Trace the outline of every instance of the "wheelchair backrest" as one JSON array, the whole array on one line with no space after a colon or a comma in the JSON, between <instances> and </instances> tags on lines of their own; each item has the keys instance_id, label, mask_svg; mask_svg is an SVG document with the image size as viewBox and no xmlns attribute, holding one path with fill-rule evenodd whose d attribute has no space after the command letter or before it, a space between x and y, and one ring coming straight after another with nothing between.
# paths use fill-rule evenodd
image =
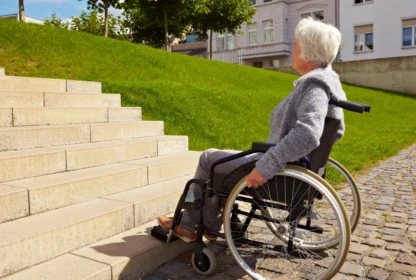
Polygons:
<instances>
[{"instance_id":1,"label":"wheelchair backrest","mask_svg":"<svg viewBox=\"0 0 416 280\"><path fill-rule=\"evenodd\" d=\"M323 177L325 171L325 167L327 163L331 150L336 140L338 130L340 126L340 120L326 117L325 124L323 133L320 139L320 145L316 148L307 156L311 163L311 170Z\"/></svg>"}]
</instances>

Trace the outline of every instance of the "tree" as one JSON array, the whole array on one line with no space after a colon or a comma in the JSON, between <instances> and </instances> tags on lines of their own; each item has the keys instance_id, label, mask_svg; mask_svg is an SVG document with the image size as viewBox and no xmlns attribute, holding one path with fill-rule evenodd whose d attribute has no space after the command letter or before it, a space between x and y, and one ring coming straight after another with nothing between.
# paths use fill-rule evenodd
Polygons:
<instances>
[{"instance_id":1,"label":"tree","mask_svg":"<svg viewBox=\"0 0 416 280\"><path fill-rule=\"evenodd\" d=\"M208 37L208 30L210 33L210 59L212 59L212 32L221 33L229 32L234 35L236 32L241 33L241 25L245 22L251 23L256 10L253 6L251 0L200 0L199 7L193 15L191 24L194 29L199 31L200 38L205 39Z\"/></svg>"},{"instance_id":2,"label":"tree","mask_svg":"<svg viewBox=\"0 0 416 280\"><path fill-rule=\"evenodd\" d=\"M24 22L25 20L24 5L24 0L19 0L19 20Z\"/></svg>"},{"instance_id":3,"label":"tree","mask_svg":"<svg viewBox=\"0 0 416 280\"><path fill-rule=\"evenodd\" d=\"M105 12L104 13L104 24L103 28L105 37L108 37L108 26L109 16L108 11L109 7L119 8L120 6L119 1L117 0L87 0L88 9L94 10L98 10L101 13ZM78 0L81 1L83 0Z\"/></svg>"},{"instance_id":4,"label":"tree","mask_svg":"<svg viewBox=\"0 0 416 280\"><path fill-rule=\"evenodd\" d=\"M189 24L189 14L194 5L198 0L125 0L125 10L124 15L126 19L126 24L132 31L135 36L135 40L138 36L142 40L148 41L153 46L160 46L164 44L167 51L170 51L169 33L176 36L181 36Z\"/></svg>"}]
</instances>

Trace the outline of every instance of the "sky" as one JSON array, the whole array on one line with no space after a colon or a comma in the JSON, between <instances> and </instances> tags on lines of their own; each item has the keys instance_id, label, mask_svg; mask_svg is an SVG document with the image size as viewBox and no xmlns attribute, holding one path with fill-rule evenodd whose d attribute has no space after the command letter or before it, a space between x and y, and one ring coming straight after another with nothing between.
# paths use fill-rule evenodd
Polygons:
<instances>
[{"instance_id":1,"label":"sky","mask_svg":"<svg viewBox=\"0 0 416 280\"><path fill-rule=\"evenodd\" d=\"M63 20L69 19L73 16L79 16L82 11L87 11L87 0L81 0L83 1L75 0L24 0L25 6L25 15L31 17L42 20L48 18L50 19L53 12L55 11L58 16ZM0 15L13 14L18 13L18 0L0 0ZM109 12L117 16L121 16L121 11L111 8Z\"/></svg>"}]
</instances>

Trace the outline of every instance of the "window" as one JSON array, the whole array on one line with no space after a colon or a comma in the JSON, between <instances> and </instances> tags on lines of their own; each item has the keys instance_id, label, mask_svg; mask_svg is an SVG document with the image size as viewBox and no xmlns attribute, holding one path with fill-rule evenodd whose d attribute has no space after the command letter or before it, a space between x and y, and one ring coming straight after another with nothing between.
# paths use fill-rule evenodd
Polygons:
<instances>
[{"instance_id":1,"label":"window","mask_svg":"<svg viewBox=\"0 0 416 280\"><path fill-rule=\"evenodd\" d=\"M218 34L217 40L218 42L218 46L217 50L220 51L224 51L224 34Z\"/></svg>"},{"instance_id":2,"label":"window","mask_svg":"<svg viewBox=\"0 0 416 280\"><path fill-rule=\"evenodd\" d=\"M324 11L319 11L317 12L305 13L301 15L301 19L302 19L306 18L311 17L316 20L321 21L323 22L324 20Z\"/></svg>"},{"instance_id":3,"label":"window","mask_svg":"<svg viewBox=\"0 0 416 280\"><path fill-rule=\"evenodd\" d=\"M274 0L265 0L262 2L266 3L271 2Z\"/></svg>"},{"instance_id":4,"label":"window","mask_svg":"<svg viewBox=\"0 0 416 280\"><path fill-rule=\"evenodd\" d=\"M360 4L373 2L373 0L354 0L355 2L355 4Z\"/></svg>"},{"instance_id":5,"label":"window","mask_svg":"<svg viewBox=\"0 0 416 280\"><path fill-rule=\"evenodd\" d=\"M256 61L252 63L252 66L256 68L263 68L263 61Z\"/></svg>"},{"instance_id":6,"label":"window","mask_svg":"<svg viewBox=\"0 0 416 280\"><path fill-rule=\"evenodd\" d=\"M187 44L199 42L199 35L197 34L190 34L190 33L186 35L186 42Z\"/></svg>"},{"instance_id":7,"label":"window","mask_svg":"<svg viewBox=\"0 0 416 280\"><path fill-rule=\"evenodd\" d=\"M358 52L373 51L374 47L373 40L374 42L373 29L373 25L366 25L364 26L359 26L355 27L355 52Z\"/></svg>"},{"instance_id":8,"label":"window","mask_svg":"<svg viewBox=\"0 0 416 280\"><path fill-rule=\"evenodd\" d=\"M256 5L256 0L251 0L252 4L255 5Z\"/></svg>"},{"instance_id":9,"label":"window","mask_svg":"<svg viewBox=\"0 0 416 280\"><path fill-rule=\"evenodd\" d=\"M257 43L257 23L251 23L253 24L248 24L248 44L251 45L256 45Z\"/></svg>"},{"instance_id":10,"label":"window","mask_svg":"<svg viewBox=\"0 0 416 280\"><path fill-rule=\"evenodd\" d=\"M231 33L227 33L227 50L234 49L234 38L232 34Z\"/></svg>"},{"instance_id":11,"label":"window","mask_svg":"<svg viewBox=\"0 0 416 280\"><path fill-rule=\"evenodd\" d=\"M403 31L402 46L405 47L416 46L416 18L414 19L403 20Z\"/></svg>"},{"instance_id":12,"label":"window","mask_svg":"<svg viewBox=\"0 0 416 280\"><path fill-rule=\"evenodd\" d=\"M266 20L268 21L263 21L264 39L264 43L268 43L273 42L273 21L271 20Z\"/></svg>"}]
</instances>

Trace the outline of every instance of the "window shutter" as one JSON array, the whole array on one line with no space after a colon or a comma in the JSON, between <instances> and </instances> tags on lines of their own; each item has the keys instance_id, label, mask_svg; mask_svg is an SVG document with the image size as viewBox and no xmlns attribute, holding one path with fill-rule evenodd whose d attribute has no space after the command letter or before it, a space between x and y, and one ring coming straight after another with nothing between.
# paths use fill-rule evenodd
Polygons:
<instances>
[{"instance_id":1,"label":"window shutter","mask_svg":"<svg viewBox=\"0 0 416 280\"><path fill-rule=\"evenodd\" d=\"M407 27L416 26L416 17L415 19L411 19L403 20L403 27Z\"/></svg>"},{"instance_id":2,"label":"window shutter","mask_svg":"<svg viewBox=\"0 0 416 280\"><path fill-rule=\"evenodd\" d=\"M358 26L354 27L355 29L355 34L372 33L373 33L373 25L366 25L362 26Z\"/></svg>"}]
</instances>

